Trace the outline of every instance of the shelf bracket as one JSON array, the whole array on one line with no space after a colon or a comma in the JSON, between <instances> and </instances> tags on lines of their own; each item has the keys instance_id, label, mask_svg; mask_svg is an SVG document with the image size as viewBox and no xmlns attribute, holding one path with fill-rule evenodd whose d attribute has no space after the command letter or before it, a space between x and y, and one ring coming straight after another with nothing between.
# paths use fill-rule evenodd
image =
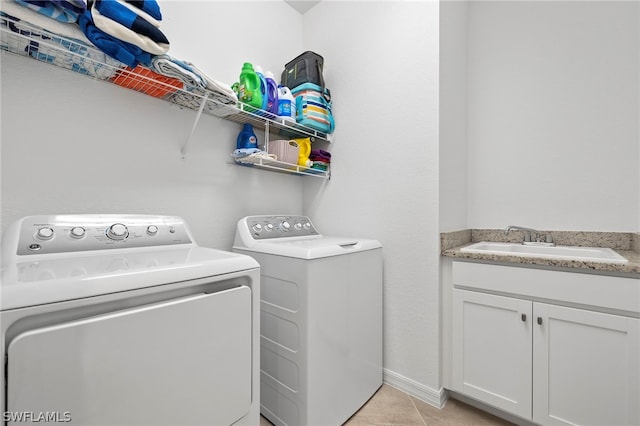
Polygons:
<instances>
[{"instance_id":1,"label":"shelf bracket","mask_svg":"<svg viewBox=\"0 0 640 426\"><path fill-rule=\"evenodd\" d=\"M209 94L210 93L206 92L203 98L200 106L198 110L193 124L190 132L187 139L182 146L180 151L183 161L186 157L188 145L194 133L208 99Z\"/></svg>"}]
</instances>

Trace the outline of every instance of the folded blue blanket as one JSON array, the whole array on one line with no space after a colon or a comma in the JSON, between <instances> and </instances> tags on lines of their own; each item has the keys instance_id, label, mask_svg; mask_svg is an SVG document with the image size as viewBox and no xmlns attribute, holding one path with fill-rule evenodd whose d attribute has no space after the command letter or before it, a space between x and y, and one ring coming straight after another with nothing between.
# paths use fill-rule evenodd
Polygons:
<instances>
[{"instance_id":1,"label":"folded blue blanket","mask_svg":"<svg viewBox=\"0 0 640 426\"><path fill-rule=\"evenodd\" d=\"M154 18L158 20L162 20L162 17L159 5L158 5L157 1L153 0L123 0L135 7L147 13Z\"/></svg>"},{"instance_id":2,"label":"folded blue blanket","mask_svg":"<svg viewBox=\"0 0 640 426\"><path fill-rule=\"evenodd\" d=\"M134 68L139 64L148 65L151 63L151 55L147 52L132 44L113 37L97 28L94 23L90 10L86 10L79 18L78 22L82 31L92 43L106 54L131 67Z\"/></svg>"},{"instance_id":3,"label":"folded blue blanket","mask_svg":"<svg viewBox=\"0 0 640 426\"><path fill-rule=\"evenodd\" d=\"M34 10L42 14L60 22L71 23L77 22L80 14L84 12L87 8L86 0L53 0L47 1L25 0L15 0L15 2L32 10Z\"/></svg>"},{"instance_id":4,"label":"folded blue blanket","mask_svg":"<svg viewBox=\"0 0 640 426\"><path fill-rule=\"evenodd\" d=\"M146 36L133 31L125 26L107 17L101 15L94 5L91 9L91 15L95 26L104 33L124 42L134 45L148 53L158 55L166 53L170 47L168 43L163 43L157 42Z\"/></svg>"},{"instance_id":5,"label":"folded blue blanket","mask_svg":"<svg viewBox=\"0 0 640 426\"><path fill-rule=\"evenodd\" d=\"M147 37L156 43L169 44L169 42L165 36L154 23L149 22L142 16L136 13L134 8L128 8L119 1L109 0L96 0L93 7L103 16L112 20L122 25L128 29L136 33Z\"/></svg>"}]
</instances>

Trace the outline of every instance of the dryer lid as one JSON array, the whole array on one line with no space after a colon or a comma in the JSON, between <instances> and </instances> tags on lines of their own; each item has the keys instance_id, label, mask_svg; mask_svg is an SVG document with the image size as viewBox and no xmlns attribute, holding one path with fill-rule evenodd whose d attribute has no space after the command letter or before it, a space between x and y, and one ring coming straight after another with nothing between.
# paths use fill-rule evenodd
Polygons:
<instances>
[{"instance_id":1,"label":"dryer lid","mask_svg":"<svg viewBox=\"0 0 640 426\"><path fill-rule=\"evenodd\" d=\"M147 249L143 250L129 249L109 250L76 253L72 256L63 257L47 255L25 257L14 263L3 264L2 285L0 289L0 308L4 310L97 296L119 292L136 290L196 279L207 278L218 281L223 276L236 272L260 268L259 264L251 257L225 251L190 245L179 247Z\"/></svg>"}]
</instances>

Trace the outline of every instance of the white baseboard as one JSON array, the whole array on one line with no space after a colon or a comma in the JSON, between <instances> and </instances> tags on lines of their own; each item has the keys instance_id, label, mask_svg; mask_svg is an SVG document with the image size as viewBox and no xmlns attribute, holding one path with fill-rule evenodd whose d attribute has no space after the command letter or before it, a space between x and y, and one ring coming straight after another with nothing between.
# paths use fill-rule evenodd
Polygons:
<instances>
[{"instance_id":1,"label":"white baseboard","mask_svg":"<svg viewBox=\"0 0 640 426\"><path fill-rule=\"evenodd\" d=\"M383 369L383 382L412 396L437 408L443 408L448 398L447 392L443 387L438 390L434 389L387 369Z\"/></svg>"}]
</instances>

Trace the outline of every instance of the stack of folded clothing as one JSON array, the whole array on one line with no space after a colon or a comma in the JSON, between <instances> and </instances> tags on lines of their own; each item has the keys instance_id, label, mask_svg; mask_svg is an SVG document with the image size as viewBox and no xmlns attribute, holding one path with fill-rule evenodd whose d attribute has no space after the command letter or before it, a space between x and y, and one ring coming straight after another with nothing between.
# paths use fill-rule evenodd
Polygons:
<instances>
[{"instance_id":1,"label":"stack of folded clothing","mask_svg":"<svg viewBox=\"0 0 640 426\"><path fill-rule=\"evenodd\" d=\"M79 18L78 22L83 32L94 45L109 55L132 68L136 68L139 64L150 65L152 56L166 53L169 49L169 41L159 28L162 18L159 6L155 0L96 0Z\"/></svg>"},{"instance_id":2,"label":"stack of folded clothing","mask_svg":"<svg viewBox=\"0 0 640 426\"><path fill-rule=\"evenodd\" d=\"M210 77L191 62L179 60L166 54L152 57L151 69L160 74L181 80L185 84L185 88L188 92L203 96L207 93L210 99L216 102L207 105L216 110L208 110L216 115L221 116L237 113L235 107L237 104L237 96L230 86L222 82L216 80ZM176 103L196 110L200 104L198 99L185 94L177 93L172 100Z\"/></svg>"},{"instance_id":3,"label":"stack of folded clothing","mask_svg":"<svg viewBox=\"0 0 640 426\"><path fill-rule=\"evenodd\" d=\"M331 160L331 153L323 150L317 149L319 150L312 150L309 156L309 160L313 162L311 168L326 171L329 167Z\"/></svg>"},{"instance_id":4,"label":"stack of folded clothing","mask_svg":"<svg viewBox=\"0 0 640 426\"><path fill-rule=\"evenodd\" d=\"M22 0L15 0L15 2L32 10L36 11L57 21L65 23L74 23L78 21L80 15L84 13L87 8L87 4L86 0L54 0L44 1Z\"/></svg>"}]
</instances>

